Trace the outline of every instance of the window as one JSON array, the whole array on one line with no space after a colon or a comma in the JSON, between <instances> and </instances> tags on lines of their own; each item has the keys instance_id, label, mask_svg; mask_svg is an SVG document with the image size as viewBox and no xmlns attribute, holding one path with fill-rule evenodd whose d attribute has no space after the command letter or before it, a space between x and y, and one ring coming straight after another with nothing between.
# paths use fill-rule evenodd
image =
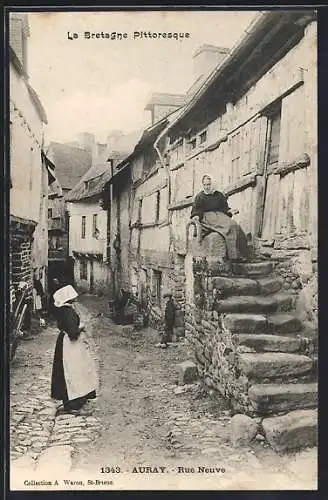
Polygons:
<instances>
[{"instance_id":1,"label":"window","mask_svg":"<svg viewBox=\"0 0 328 500\"><path fill-rule=\"evenodd\" d=\"M48 218L51 219L52 217L52 208L49 208L48 211Z\"/></svg>"},{"instance_id":2,"label":"window","mask_svg":"<svg viewBox=\"0 0 328 500\"><path fill-rule=\"evenodd\" d=\"M177 163L182 161L184 157L184 139L180 137L172 146L172 148L170 158L172 162L173 163Z\"/></svg>"},{"instance_id":3,"label":"window","mask_svg":"<svg viewBox=\"0 0 328 500\"><path fill-rule=\"evenodd\" d=\"M279 107L271 116L270 119L270 134L268 148L268 165L278 162L279 156L280 137L281 121L281 103Z\"/></svg>"},{"instance_id":4,"label":"window","mask_svg":"<svg viewBox=\"0 0 328 500\"><path fill-rule=\"evenodd\" d=\"M58 250L62 248L61 242L61 238L58 236L57 235L55 242L55 248Z\"/></svg>"},{"instance_id":5,"label":"window","mask_svg":"<svg viewBox=\"0 0 328 500\"><path fill-rule=\"evenodd\" d=\"M156 209L155 222L158 223L160 218L160 191L157 191L156 194Z\"/></svg>"},{"instance_id":6,"label":"window","mask_svg":"<svg viewBox=\"0 0 328 500\"><path fill-rule=\"evenodd\" d=\"M231 138L231 158L232 162L231 169L231 177L229 174L229 182L232 182L239 178L240 172L239 173L240 167L240 132L235 133Z\"/></svg>"},{"instance_id":7,"label":"window","mask_svg":"<svg viewBox=\"0 0 328 500\"><path fill-rule=\"evenodd\" d=\"M86 216L82 216L82 220L81 233L81 238L83 238L84 239L86 235Z\"/></svg>"},{"instance_id":8,"label":"window","mask_svg":"<svg viewBox=\"0 0 328 500\"><path fill-rule=\"evenodd\" d=\"M206 143L207 137L207 130L206 130L202 132L199 137L200 137L200 144L204 143L205 141Z\"/></svg>"},{"instance_id":9,"label":"window","mask_svg":"<svg viewBox=\"0 0 328 500\"><path fill-rule=\"evenodd\" d=\"M142 205L143 201L144 200L140 199L138 201L138 222L140 223L142 219Z\"/></svg>"},{"instance_id":10,"label":"window","mask_svg":"<svg viewBox=\"0 0 328 500\"><path fill-rule=\"evenodd\" d=\"M191 141L190 142L190 149L192 150L196 148L197 142L196 138L195 138Z\"/></svg>"},{"instance_id":11,"label":"window","mask_svg":"<svg viewBox=\"0 0 328 500\"><path fill-rule=\"evenodd\" d=\"M68 212L65 211L64 219L65 225L65 231L68 232L69 232L69 216Z\"/></svg>"},{"instance_id":12,"label":"window","mask_svg":"<svg viewBox=\"0 0 328 500\"><path fill-rule=\"evenodd\" d=\"M97 214L94 214L93 217L92 235L94 238L98 238L99 234L99 231L97 227Z\"/></svg>"},{"instance_id":13,"label":"window","mask_svg":"<svg viewBox=\"0 0 328 500\"><path fill-rule=\"evenodd\" d=\"M156 305L159 307L161 306L161 296L162 276L162 272L157 270L153 270L153 293Z\"/></svg>"},{"instance_id":14,"label":"window","mask_svg":"<svg viewBox=\"0 0 328 500\"><path fill-rule=\"evenodd\" d=\"M80 279L83 280L87 280L87 261L86 259L82 259L81 261L80 259Z\"/></svg>"}]
</instances>

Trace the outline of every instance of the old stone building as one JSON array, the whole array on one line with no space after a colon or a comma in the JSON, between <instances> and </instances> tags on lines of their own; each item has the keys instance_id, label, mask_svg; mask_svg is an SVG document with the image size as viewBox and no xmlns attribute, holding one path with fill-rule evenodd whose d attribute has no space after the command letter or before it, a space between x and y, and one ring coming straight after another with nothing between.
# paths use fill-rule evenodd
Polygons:
<instances>
[{"instance_id":1,"label":"old stone building","mask_svg":"<svg viewBox=\"0 0 328 500\"><path fill-rule=\"evenodd\" d=\"M94 293L105 293L112 297L118 286L127 287L128 263L127 259L129 243L125 236L129 233L129 219L124 215L128 214L130 191L130 187L127 181L116 183L117 175L116 166L126 158L134 147L136 139L141 134L124 135L116 130L107 139L107 144L93 159L94 164L65 197L69 215L69 254L74 262L74 280L78 289L85 292ZM122 252L114 251L113 244L115 240L123 240ZM112 188L106 188L110 179L112 179Z\"/></svg>"},{"instance_id":2,"label":"old stone building","mask_svg":"<svg viewBox=\"0 0 328 500\"><path fill-rule=\"evenodd\" d=\"M94 141L94 136L85 133L81 133L76 143L63 144L56 142L51 142L47 149L47 156L55 168L56 176L56 181L52 183L49 189L48 216L48 233L49 249L48 253L49 263L49 284L52 283L53 278L58 278L63 281L74 282L72 262L69 256L69 218L65 199L65 195L76 185L84 174L91 168L92 164Z\"/></svg>"},{"instance_id":3,"label":"old stone building","mask_svg":"<svg viewBox=\"0 0 328 500\"><path fill-rule=\"evenodd\" d=\"M120 175L116 174L110 182L113 187L113 193L115 199L115 191L122 191L126 199L124 206L125 210L120 209L121 214L119 219L121 252L120 251L121 271L119 280L122 285L132 291L144 302L149 302L151 310L151 319L156 325L162 318L164 306L163 295L171 289L174 278L174 267L171 243L170 227L168 217L169 190L168 171L154 147L155 140L168 124L184 101L184 97L168 94L154 94L145 108L151 112L152 124L144 132L135 146L133 153L122 162L118 167ZM166 138L158 146L165 155Z\"/></svg>"},{"instance_id":4,"label":"old stone building","mask_svg":"<svg viewBox=\"0 0 328 500\"><path fill-rule=\"evenodd\" d=\"M232 208L240 211L235 218L247 233L251 233L259 251L277 260L277 267L285 278L284 289L303 290L299 296L310 320L316 307L312 300L312 276L316 272L317 220L317 192L316 81L316 23L310 13L283 13L273 12L259 15L251 26L250 30L216 69L163 134L169 134L170 140L169 152L172 189L169 209L172 214L172 222L176 252L184 255L186 242L186 228L194 195L201 189L201 178L206 172L212 176L218 189L224 191ZM263 29L269 30L264 37ZM305 291L309 285L311 292Z\"/></svg>"},{"instance_id":5,"label":"old stone building","mask_svg":"<svg viewBox=\"0 0 328 500\"><path fill-rule=\"evenodd\" d=\"M171 213L169 208L172 197L172 176L169 166L169 138L167 134L160 136L178 116L179 110L199 89L211 71L227 53L228 49L204 45L194 53L194 81L185 96L168 94L153 94L145 109L151 112L151 126L145 130L133 153L119 168L130 172L131 180L129 227L129 247L129 266L126 267L125 286L129 286L140 297L151 304L151 321L160 326L165 305L163 297L167 292L173 293L177 307L176 332L177 336L184 336L185 280L184 256L175 251L174 232ZM120 189L128 189L122 176L120 180ZM183 180L188 184L188 177ZM122 253L125 245L122 244Z\"/></svg>"},{"instance_id":6,"label":"old stone building","mask_svg":"<svg viewBox=\"0 0 328 500\"><path fill-rule=\"evenodd\" d=\"M10 13L10 44L9 48L10 58L10 252L11 256L10 265L11 304L15 296L15 290L21 281L27 282L32 289L33 269L37 272L45 289L47 281L48 253L47 220L47 210L48 172L42 155L44 126L47 122L45 111L35 91L28 81L27 55L29 31L28 18L26 14Z\"/></svg>"},{"instance_id":7,"label":"old stone building","mask_svg":"<svg viewBox=\"0 0 328 500\"><path fill-rule=\"evenodd\" d=\"M161 318L163 292L170 289L179 308L177 333L186 333L190 351L204 382L220 392L229 400L234 411L263 419L258 429L276 449L295 448L300 445L312 445L316 440L316 426L317 272L316 263L317 236L316 35L316 15L311 11L272 11L258 14L240 40L228 53L226 49L209 50L207 45L196 55L202 55L201 67L211 71L209 75L202 69L187 93L184 104L146 130L131 156L118 168L132 173L126 182L121 178L121 189L126 189L131 181L130 250L130 286L151 299L153 316ZM217 189L225 193L230 207L239 211L234 217L252 241L253 263L220 267L221 249L226 253L225 245L208 236L200 252L188 228L194 196L201 190L201 180L204 174L211 174Z\"/></svg>"},{"instance_id":8,"label":"old stone building","mask_svg":"<svg viewBox=\"0 0 328 500\"><path fill-rule=\"evenodd\" d=\"M280 451L316 444L317 422L317 260L317 171L316 18L313 12L272 12L260 13L230 53L217 67L158 139L168 135L170 139L169 156L172 189L169 210L172 214L174 252L185 258L185 329L192 356L204 382L225 396L234 412L257 418L255 430L264 435L271 445ZM231 264L221 267L219 237L214 234L206 237L201 247L197 246L197 238L186 231L194 197L201 189L201 179L204 174L211 174L217 188L225 193L230 207L239 211L235 218L253 241L254 261L247 264Z\"/></svg>"}]
</instances>

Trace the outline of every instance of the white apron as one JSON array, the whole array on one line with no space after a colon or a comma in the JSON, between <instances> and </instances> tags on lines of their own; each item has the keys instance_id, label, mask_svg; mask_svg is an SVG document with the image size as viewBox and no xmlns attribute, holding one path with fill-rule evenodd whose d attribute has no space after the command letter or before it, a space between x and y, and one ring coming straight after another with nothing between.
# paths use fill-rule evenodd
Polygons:
<instances>
[{"instance_id":1,"label":"white apron","mask_svg":"<svg viewBox=\"0 0 328 500\"><path fill-rule=\"evenodd\" d=\"M69 401L84 396L97 389L96 367L90 352L83 341L83 337L82 333L77 340L71 341L66 333L63 339L63 366L68 398Z\"/></svg>"},{"instance_id":2,"label":"white apron","mask_svg":"<svg viewBox=\"0 0 328 500\"><path fill-rule=\"evenodd\" d=\"M38 295L35 289L33 289L34 307L34 311L38 311L42 310L42 303L40 295Z\"/></svg>"}]
</instances>

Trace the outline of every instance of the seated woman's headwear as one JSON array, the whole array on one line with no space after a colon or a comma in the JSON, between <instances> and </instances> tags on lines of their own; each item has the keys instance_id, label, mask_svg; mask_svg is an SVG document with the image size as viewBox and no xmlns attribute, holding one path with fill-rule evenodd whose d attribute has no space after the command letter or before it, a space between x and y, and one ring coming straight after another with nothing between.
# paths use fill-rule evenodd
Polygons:
<instances>
[{"instance_id":1,"label":"seated woman's headwear","mask_svg":"<svg viewBox=\"0 0 328 500\"><path fill-rule=\"evenodd\" d=\"M213 181L212 177L208 174L204 174L202 178L202 182L203 184L206 179L207 179L211 181L211 182Z\"/></svg>"},{"instance_id":2,"label":"seated woman's headwear","mask_svg":"<svg viewBox=\"0 0 328 500\"><path fill-rule=\"evenodd\" d=\"M54 300L54 303L56 307L61 307L67 303L69 301L74 299L78 297L78 293L76 291L71 285L67 285L67 286L61 288L55 292L53 296Z\"/></svg>"}]
</instances>

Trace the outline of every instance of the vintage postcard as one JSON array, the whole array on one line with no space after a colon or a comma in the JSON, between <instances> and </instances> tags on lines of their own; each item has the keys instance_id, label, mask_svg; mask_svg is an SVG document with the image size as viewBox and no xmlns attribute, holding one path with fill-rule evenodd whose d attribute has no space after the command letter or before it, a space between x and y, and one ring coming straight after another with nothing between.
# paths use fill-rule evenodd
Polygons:
<instances>
[{"instance_id":1,"label":"vintage postcard","mask_svg":"<svg viewBox=\"0 0 328 500\"><path fill-rule=\"evenodd\" d=\"M317 490L317 482L317 74L317 13L309 8L285 10L94 10L84 11L9 11L8 18L10 209L10 489L30 491L73 490Z\"/></svg>"}]
</instances>

